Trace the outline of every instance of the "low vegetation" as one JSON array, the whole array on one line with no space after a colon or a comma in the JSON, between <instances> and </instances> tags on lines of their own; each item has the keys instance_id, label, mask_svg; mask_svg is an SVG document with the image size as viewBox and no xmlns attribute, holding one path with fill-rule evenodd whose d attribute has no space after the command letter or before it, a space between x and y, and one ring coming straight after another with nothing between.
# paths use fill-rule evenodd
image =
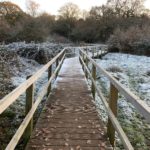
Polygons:
<instances>
[{"instance_id":1,"label":"low vegetation","mask_svg":"<svg viewBox=\"0 0 150 150\"><path fill-rule=\"evenodd\" d=\"M40 42L48 40L53 40L54 37L57 40L68 42L68 41L92 43L93 42L108 42L110 51L130 52L132 53L139 54L150 55L150 44L149 30L150 32L149 24L150 26L149 10L144 8L144 0L108 0L106 4L101 6L92 7L89 12L80 10L78 6L72 3L68 3L61 7L57 16L52 15L45 13L38 13L39 8L40 6L32 0L28 0L27 7L27 13L23 11L20 7L15 4L11 2L7 1L0 2L0 42L5 43L17 41L21 41L32 42L30 41Z\"/></svg>"},{"instance_id":2,"label":"low vegetation","mask_svg":"<svg viewBox=\"0 0 150 150\"><path fill-rule=\"evenodd\" d=\"M123 72L121 68L117 66L112 66L106 69L107 71L115 73L116 72Z\"/></svg>"},{"instance_id":3,"label":"low vegetation","mask_svg":"<svg viewBox=\"0 0 150 150\"><path fill-rule=\"evenodd\" d=\"M130 27L129 29L125 30L117 29L114 33L109 39L108 42L109 46L109 50L113 52L115 51L118 52L123 52L133 54L141 55L145 55L150 56L150 27L148 26L144 26L140 27Z\"/></svg>"}]
</instances>

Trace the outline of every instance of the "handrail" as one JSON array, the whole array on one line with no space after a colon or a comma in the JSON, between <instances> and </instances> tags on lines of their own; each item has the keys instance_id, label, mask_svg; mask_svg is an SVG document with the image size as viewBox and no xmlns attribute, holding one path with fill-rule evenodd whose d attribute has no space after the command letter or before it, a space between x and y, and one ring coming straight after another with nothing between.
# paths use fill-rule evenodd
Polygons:
<instances>
[{"instance_id":1,"label":"handrail","mask_svg":"<svg viewBox=\"0 0 150 150\"><path fill-rule=\"evenodd\" d=\"M132 103L137 110L138 110L140 114L142 114L145 119L149 122L150 122L150 108L146 105L147 104L143 101L138 97L132 93L131 94L130 90L124 87L122 87L124 86L120 83L111 75L105 70L98 65L92 58L91 60L91 57L87 55L84 51L80 49L81 52L90 60L93 65L99 69L99 71L101 71L109 80L118 90L118 91L126 97L128 101Z\"/></svg>"},{"instance_id":2,"label":"handrail","mask_svg":"<svg viewBox=\"0 0 150 150\"><path fill-rule=\"evenodd\" d=\"M41 93L39 93L38 97L34 104L29 112L26 116L24 120L23 121L15 134L6 148L6 150L13 150L16 146L19 140L23 134L26 128L34 114L38 106L47 92L49 85L53 79L54 79L57 74L57 73L59 70L65 57L65 54L64 54L61 61L60 62L52 76L50 78L48 82L44 87L44 88Z\"/></svg>"},{"instance_id":3,"label":"handrail","mask_svg":"<svg viewBox=\"0 0 150 150\"><path fill-rule=\"evenodd\" d=\"M28 111L26 116L13 137L9 143L6 148L6 150L12 150L15 148L24 132L28 126L38 106L49 89L52 81L55 77L57 77L59 71L64 60L66 55L66 51L67 47L62 50L62 51L43 67L33 75L27 80L9 94L3 98L0 102L0 114L4 112L11 104L17 100L17 98L33 85L42 75L44 72L52 67L52 64L56 62L56 69L53 74L48 74L48 83L45 84L43 89L38 95L36 100L30 110ZM102 74L108 78L110 82L118 91L119 92L124 95L127 100L132 103L135 107L145 118L149 123L150 121L150 110L148 106L138 97L129 91L129 89L123 87L121 83L120 83L111 75L105 70L98 65L93 59L80 48L78 46L79 50L79 58L84 68L84 70L89 76L96 91L97 91L98 95L101 99L105 107L112 124L119 136L123 143L124 147L128 150L133 150L133 148L128 138L121 127L113 111L103 95L100 89L97 87L95 79L91 73L88 67L88 61L92 62L93 67L98 68L98 69ZM86 58L82 58L80 54L80 52L83 56L87 57ZM58 59L61 59L59 63L58 64ZM84 62L84 59L86 59L86 62Z\"/></svg>"},{"instance_id":4,"label":"handrail","mask_svg":"<svg viewBox=\"0 0 150 150\"><path fill-rule=\"evenodd\" d=\"M117 113L117 104L118 94L119 92L124 95L127 100L132 103L139 112L139 113L143 115L148 122L150 122L150 110L148 106L138 97L132 93L120 83L111 75L105 70L98 65L90 56L88 56L86 52L84 52L80 47L79 52L79 58L86 76L90 78L92 83L92 92L94 99L95 97L95 90L96 90L98 95L101 99L105 107L109 117L108 119L107 128L107 133L111 144L114 146L115 136L115 132L116 130L124 146L127 150L133 150L133 148L128 138L124 132L116 117ZM105 97L103 95L100 89L100 88L97 87L96 80L96 68L105 76L109 79L111 87L110 89L110 93L109 104ZM92 74L88 67L89 62L93 63L92 64Z\"/></svg>"},{"instance_id":5,"label":"handrail","mask_svg":"<svg viewBox=\"0 0 150 150\"><path fill-rule=\"evenodd\" d=\"M66 49L64 48L62 51L49 62L43 67L32 76L28 80L24 82L14 90L3 98L4 99L0 100L0 114L6 110L13 102L15 102L18 97L25 92L25 90L37 80L55 61L64 53Z\"/></svg>"},{"instance_id":6,"label":"handrail","mask_svg":"<svg viewBox=\"0 0 150 150\"><path fill-rule=\"evenodd\" d=\"M110 118L113 124L113 125L118 133L119 135L119 136L123 142L124 147L128 150L133 150L133 148L128 138L121 127L121 126L117 119L110 108L109 107L107 101L103 95L100 89L98 88L97 87L96 83L93 78L90 72L90 71L86 65L80 55L79 57L86 70L87 71L90 78L95 87L99 97L100 97L103 103Z\"/></svg>"},{"instance_id":7,"label":"handrail","mask_svg":"<svg viewBox=\"0 0 150 150\"><path fill-rule=\"evenodd\" d=\"M65 58L66 47L62 51L38 71L28 79L24 82L18 87L9 94L3 98L0 102L0 114L8 108L12 103L16 101L18 97L26 91L26 100L30 100L33 101L33 106L31 101L30 103L30 106L26 105L26 109L27 107L31 107L30 108L25 117L23 121L19 127L15 134L9 143L6 148L6 150L14 150L19 141L23 134L24 134L25 138L23 139L28 140L31 134L32 130L28 129L27 129L29 125L32 129L33 124L31 124L31 120L33 120L33 116L38 106L47 92L48 97L50 91L49 91L51 84L52 80L56 77L57 77L58 73ZM31 89L29 88L34 86L33 85L42 75L47 69L48 71L48 82L42 87L44 87L42 91L38 94L37 99L34 103L34 98L31 96L34 95L34 87L32 91ZM50 74L50 68L52 68L52 64L55 63L56 61L56 68L53 74ZM23 132L26 130L27 130L27 132ZM30 92L28 91L31 90ZM60 59L60 63L59 61Z\"/></svg>"}]
</instances>

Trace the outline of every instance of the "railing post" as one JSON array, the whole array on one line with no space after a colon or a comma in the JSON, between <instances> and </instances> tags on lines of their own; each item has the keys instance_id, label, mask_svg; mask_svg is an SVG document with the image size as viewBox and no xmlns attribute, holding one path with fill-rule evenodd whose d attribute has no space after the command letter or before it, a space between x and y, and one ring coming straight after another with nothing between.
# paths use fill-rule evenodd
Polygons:
<instances>
[{"instance_id":1,"label":"railing post","mask_svg":"<svg viewBox=\"0 0 150 150\"><path fill-rule=\"evenodd\" d=\"M94 59L94 47L92 50L92 55Z\"/></svg>"},{"instance_id":2,"label":"railing post","mask_svg":"<svg viewBox=\"0 0 150 150\"><path fill-rule=\"evenodd\" d=\"M59 58L57 58L56 61L56 69L59 63Z\"/></svg>"},{"instance_id":3,"label":"railing post","mask_svg":"<svg viewBox=\"0 0 150 150\"><path fill-rule=\"evenodd\" d=\"M96 68L94 64L92 64L92 76L95 81L96 81ZM95 100L95 87L92 81L92 91L93 97Z\"/></svg>"},{"instance_id":4,"label":"railing post","mask_svg":"<svg viewBox=\"0 0 150 150\"><path fill-rule=\"evenodd\" d=\"M25 110L25 114L26 116L31 109L33 105L34 97L34 84L32 84L26 91L26 103ZM28 141L31 135L33 128L33 116L28 125L29 126L27 126L23 136L26 143ZM32 76L28 76L27 79L28 79Z\"/></svg>"},{"instance_id":5,"label":"railing post","mask_svg":"<svg viewBox=\"0 0 150 150\"><path fill-rule=\"evenodd\" d=\"M83 62L85 62L85 57L83 52L82 54ZM83 70L85 73L85 68L83 64Z\"/></svg>"},{"instance_id":6,"label":"railing post","mask_svg":"<svg viewBox=\"0 0 150 150\"><path fill-rule=\"evenodd\" d=\"M84 56L86 56L85 61L86 66L88 67L88 59L86 55ZM85 73L87 80L88 78L88 73L85 68ZM88 55L88 52L85 53Z\"/></svg>"},{"instance_id":7,"label":"railing post","mask_svg":"<svg viewBox=\"0 0 150 150\"><path fill-rule=\"evenodd\" d=\"M52 64L48 69L48 82L52 74ZM48 88L47 95L48 96L51 90L51 83L50 83Z\"/></svg>"},{"instance_id":8,"label":"railing post","mask_svg":"<svg viewBox=\"0 0 150 150\"><path fill-rule=\"evenodd\" d=\"M88 56L88 48L86 46L86 53Z\"/></svg>"},{"instance_id":9,"label":"railing post","mask_svg":"<svg viewBox=\"0 0 150 150\"><path fill-rule=\"evenodd\" d=\"M60 60L61 62L62 58L63 60L62 62L59 69L58 74L61 68L65 58L64 59L63 58L64 54L65 56L65 52L64 52L61 57Z\"/></svg>"},{"instance_id":10,"label":"railing post","mask_svg":"<svg viewBox=\"0 0 150 150\"><path fill-rule=\"evenodd\" d=\"M81 64L81 60L80 57L83 57L81 55L81 51L79 49L79 60Z\"/></svg>"},{"instance_id":11,"label":"railing post","mask_svg":"<svg viewBox=\"0 0 150 150\"><path fill-rule=\"evenodd\" d=\"M115 116L117 116L117 105L118 95L118 91L113 84L110 84L110 93L109 102L109 106ZM107 130L107 134L109 138L109 140L112 146L114 147L115 145L115 130L111 121L109 117L108 119Z\"/></svg>"},{"instance_id":12,"label":"railing post","mask_svg":"<svg viewBox=\"0 0 150 150\"><path fill-rule=\"evenodd\" d=\"M82 70L83 68L84 70L82 61L83 59L83 54L80 50L80 57L81 57L80 61L82 68ZM81 61L81 59L82 59L82 60Z\"/></svg>"},{"instance_id":13,"label":"railing post","mask_svg":"<svg viewBox=\"0 0 150 150\"><path fill-rule=\"evenodd\" d=\"M59 63L59 58L57 58L56 61L56 69L58 67ZM56 79L58 75L58 71L57 71L55 79Z\"/></svg>"}]
</instances>

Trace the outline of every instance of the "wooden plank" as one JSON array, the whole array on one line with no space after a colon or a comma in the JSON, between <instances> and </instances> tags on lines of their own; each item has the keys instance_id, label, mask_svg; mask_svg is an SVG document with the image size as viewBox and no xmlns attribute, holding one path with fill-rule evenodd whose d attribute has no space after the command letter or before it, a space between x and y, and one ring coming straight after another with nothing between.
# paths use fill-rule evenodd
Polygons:
<instances>
[{"instance_id":1,"label":"wooden plank","mask_svg":"<svg viewBox=\"0 0 150 150\"><path fill-rule=\"evenodd\" d=\"M57 59L58 58L65 52L65 49L63 49L60 53L49 62L43 67L32 76L31 78L24 82L18 87L10 93L4 97L4 98L0 100L0 114L4 111L14 102L15 102L18 97L25 92L26 89L31 85L47 70Z\"/></svg>"},{"instance_id":2,"label":"wooden plank","mask_svg":"<svg viewBox=\"0 0 150 150\"><path fill-rule=\"evenodd\" d=\"M134 150L128 138L121 127L121 126L117 119L110 108L107 102L100 89L98 88L97 87L96 83L92 76L92 75L89 70L86 66L82 58L80 56L80 58L88 73L90 78L94 85L98 94L98 95L101 99L105 107L109 117L114 127L118 133L119 136L124 146L127 150Z\"/></svg>"},{"instance_id":3,"label":"wooden plank","mask_svg":"<svg viewBox=\"0 0 150 150\"><path fill-rule=\"evenodd\" d=\"M111 75L105 70L102 68L92 59L91 58L90 56L87 56L89 60L90 60L93 65L95 65L100 72L108 78L111 83L115 86L122 95L124 95L127 100L134 105L137 110L138 110L140 114L142 114L145 119L149 122L150 122L150 106L149 108L147 104L138 97L132 93L129 89L126 88L120 83ZM83 51L80 49L82 53L84 53L86 55L84 52L85 51Z\"/></svg>"}]
</instances>

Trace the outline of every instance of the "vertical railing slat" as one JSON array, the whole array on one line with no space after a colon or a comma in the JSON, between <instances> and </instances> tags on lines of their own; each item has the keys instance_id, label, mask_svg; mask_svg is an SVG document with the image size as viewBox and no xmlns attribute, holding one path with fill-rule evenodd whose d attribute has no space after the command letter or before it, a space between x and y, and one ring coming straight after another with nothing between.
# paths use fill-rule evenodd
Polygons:
<instances>
[{"instance_id":1,"label":"vertical railing slat","mask_svg":"<svg viewBox=\"0 0 150 150\"><path fill-rule=\"evenodd\" d=\"M95 65L92 64L92 76L95 81L96 81L96 69ZM92 84L92 93L94 100L95 98L95 87L93 83Z\"/></svg>"},{"instance_id":2,"label":"vertical railing slat","mask_svg":"<svg viewBox=\"0 0 150 150\"><path fill-rule=\"evenodd\" d=\"M52 74L52 64L48 69L48 80L49 80ZM51 90L51 82L48 88L47 95L48 96Z\"/></svg>"},{"instance_id":3,"label":"vertical railing slat","mask_svg":"<svg viewBox=\"0 0 150 150\"><path fill-rule=\"evenodd\" d=\"M117 106L118 94L118 90L113 86L115 85L110 84L110 90L109 105L110 109L111 109L115 116L117 116ZM114 128L112 123L110 119L108 118L107 130L107 134L109 138L110 142L113 147L115 146L115 128Z\"/></svg>"},{"instance_id":4,"label":"vertical railing slat","mask_svg":"<svg viewBox=\"0 0 150 150\"><path fill-rule=\"evenodd\" d=\"M85 55L85 63L88 68L88 59ZM87 80L88 78L88 73L85 68L85 73ZM86 50L86 52L88 56L88 52Z\"/></svg>"},{"instance_id":5,"label":"vertical railing slat","mask_svg":"<svg viewBox=\"0 0 150 150\"><path fill-rule=\"evenodd\" d=\"M26 116L31 109L33 105L34 99L34 84L32 84L26 91L26 103L25 110L25 114ZM25 142L27 142L29 139L31 135L33 128L33 116L28 125L29 126L27 126L23 136ZM32 76L28 76L27 79L28 79Z\"/></svg>"},{"instance_id":6,"label":"vertical railing slat","mask_svg":"<svg viewBox=\"0 0 150 150\"><path fill-rule=\"evenodd\" d=\"M57 58L56 63L56 69L59 63L59 58ZM58 75L58 71L56 74L55 80L56 79Z\"/></svg>"}]
</instances>

